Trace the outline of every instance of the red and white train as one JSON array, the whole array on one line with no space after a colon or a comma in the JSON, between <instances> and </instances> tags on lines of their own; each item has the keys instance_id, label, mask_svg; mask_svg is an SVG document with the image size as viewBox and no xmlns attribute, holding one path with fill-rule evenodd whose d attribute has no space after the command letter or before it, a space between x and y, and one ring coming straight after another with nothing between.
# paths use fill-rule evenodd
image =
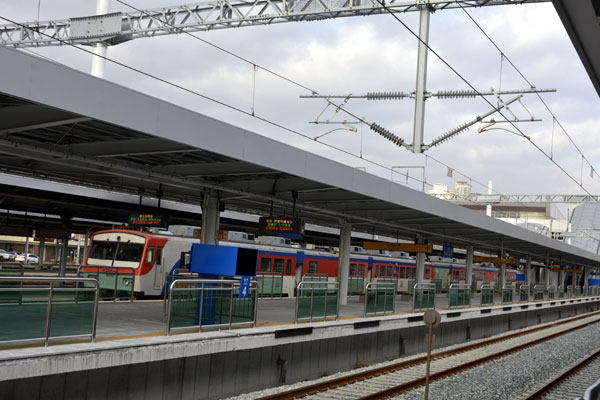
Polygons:
<instances>
[{"instance_id":1,"label":"red and white train","mask_svg":"<svg viewBox=\"0 0 600 400\"><path fill-rule=\"evenodd\" d=\"M135 282L134 291L137 296L157 296L163 293L166 277L179 267L182 252L189 252L193 243L199 243L199 239L187 237L175 236L168 232L152 233L121 229L98 231L92 237L83 272L91 272L96 270L86 266L101 267L100 271L111 271L111 267L129 268L120 275L119 288L125 290L131 279L131 271L135 272ZM253 235L239 232L228 232L228 240L220 241L220 245L258 249L257 276L282 276L281 292L285 296L293 296L296 285L307 276L320 276L329 280L336 280L338 271L338 255L335 249L319 248L301 248L292 246L288 239L276 237L260 237L256 240ZM351 247L349 275L352 280L361 280L363 285L368 282L381 280L397 282L398 291L407 293L416 275L415 261L408 253L394 252L368 252L359 247ZM465 281L465 271L464 260L445 260L440 257L430 256L425 265L425 280L440 279L443 287L447 287L449 281ZM473 280L480 284L485 281L494 282L500 279L498 269L474 264L473 271ZM518 272L510 269L507 273L507 282L519 280ZM112 289L115 283L108 283L106 289ZM112 278L105 281L115 282Z\"/></svg>"}]
</instances>

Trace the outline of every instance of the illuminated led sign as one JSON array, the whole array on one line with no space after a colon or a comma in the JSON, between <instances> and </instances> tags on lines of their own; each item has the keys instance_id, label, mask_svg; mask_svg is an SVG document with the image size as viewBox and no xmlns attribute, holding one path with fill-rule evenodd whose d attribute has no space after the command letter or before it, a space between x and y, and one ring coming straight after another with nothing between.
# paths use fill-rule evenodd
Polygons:
<instances>
[{"instance_id":1,"label":"illuminated led sign","mask_svg":"<svg viewBox=\"0 0 600 400\"><path fill-rule=\"evenodd\" d=\"M129 227L164 227L164 216L157 214L143 213L138 214L130 215L129 220Z\"/></svg>"},{"instance_id":2,"label":"illuminated led sign","mask_svg":"<svg viewBox=\"0 0 600 400\"><path fill-rule=\"evenodd\" d=\"M304 221L298 218L278 217L259 217L259 235L277 236L298 239L302 239L304 232Z\"/></svg>"}]
</instances>

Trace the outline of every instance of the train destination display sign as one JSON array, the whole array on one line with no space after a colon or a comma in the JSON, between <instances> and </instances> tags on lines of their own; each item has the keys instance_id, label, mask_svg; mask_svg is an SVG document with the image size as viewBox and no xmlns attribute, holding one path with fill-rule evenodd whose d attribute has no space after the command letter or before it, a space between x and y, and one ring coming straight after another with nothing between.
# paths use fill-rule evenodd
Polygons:
<instances>
[{"instance_id":1,"label":"train destination display sign","mask_svg":"<svg viewBox=\"0 0 600 400\"><path fill-rule=\"evenodd\" d=\"M162 214L142 213L139 214L134 214L130 215L129 220L129 227L165 227L165 220Z\"/></svg>"},{"instance_id":2,"label":"train destination display sign","mask_svg":"<svg viewBox=\"0 0 600 400\"><path fill-rule=\"evenodd\" d=\"M304 234L305 225L303 220L299 218L279 217L259 217L259 235L266 235L284 237L295 239L302 239Z\"/></svg>"}]
</instances>

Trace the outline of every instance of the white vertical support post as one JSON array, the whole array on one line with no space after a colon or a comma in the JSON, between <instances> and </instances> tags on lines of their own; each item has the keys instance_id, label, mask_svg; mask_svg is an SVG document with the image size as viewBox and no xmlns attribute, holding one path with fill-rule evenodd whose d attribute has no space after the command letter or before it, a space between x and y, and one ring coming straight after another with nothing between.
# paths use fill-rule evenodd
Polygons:
<instances>
[{"instance_id":1,"label":"white vertical support post","mask_svg":"<svg viewBox=\"0 0 600 400\"><path fill-rule=\"evenodd\" d=\"M339 283L339 305L346 305L347 303L348 282L349 276L349 262L351 238L351 224L344 220L340 230L340 237L338 271Z\"/></svg>"},{"instance_id":2,"label":"white vertical support post","mask_svg":"<svg viewBox=\"0 0 600 400\"><path fill-rule=\"evenodd\" d=\"M582 268L585 268L584 275L584 282L583 286L589 286L590 268L589 266L587 266Z\"/></svg>"},{"instance_id":3,"label":"white vertical support post","mask_svg":"<svg viewBox=\"0 0 600 400\"><path fill-rule=\"evenodd\" d=\"M38 265L41 269L43 266L45 255L45 237L41 237L40 239L40 243L38 259Z\"/></svg>"},{"instance_id":4,"label":"white vertical support post","mask_svg":"<svg viewBox=\"0 0 600 400\"><path fill-rule=\"evenodd\" d=\"M220 218L218 199L214 192L210 190L206 190L204 193L204 197L202 207L202 219L201 242L205 244L209 244L218 245L218 235L217 235L219 224L219 216Z\"/></svg>"},{"instance_id":5,"label":"white vertical support post","mask_svg":"<svg viewBox=\"0 0 600 400\"><path fill-rule=\"evenodd\" d=\"M544 291L548 291L548 288L550 284L550 261L550 257L551 256L547 255L544 270Z\"/></svg>"},{"instance_id":6,"label":"white vertical support post","mask_svg":"<svg viewBox=\"0 0 600 400\"><path fill-rule=\"evenodd\" d=\"M66 276L66 270L67 260L69 252L69 248L70 230L68 226L66 229L65 235L63 239L61 254L60 261L60 265L59 276L64 277Z\"/></svg>"},{"instance_id":7,"label":"white vertical support post","mask_svg":"<svg viewBox=\"0 0 600 400\"><path fill-rule=\"evenodd\" d=\"M500 276L501 287L503 287L506 283L506 264L502 263L500 267L500 272L501 278Z\"/></svg>"},{"instance_id":8,"label":"white vertical support post","mask_svg":"<svg viewBox=\"0 0 600 400\"><path fill-rule=\"evenodd\" d=\"M559 273L559 278L558 285L564 285L565 279L565 265L561 263Z\"/></svg>"},{"instance_id":9,"label":"white vertical support post","mask_svg":"<svg viewBox=\"0 0 600 400\"><path fill-rule=\"evenodd\" d=\"M418 49L417 72L416 81L415 104L413 142L412 149L413 153L422 153L422 148L424 127L426 82L427 76L427 68L429 28L430 12L427 6L423 5L420 10L419 40Z\"/></svg>"},{"instance_id":10,"label":"white vertical support post","mask_svg":"<svg viewBox=\"0 0 600 400\"><path fill-rule=\"evenodd\" d=\"M466 258L465 263L466 261L466 283L470 288L472 284L472 273L473 259L474 249L472 245L468 245L467 247Z\"/></svg>"},{"instance_id":11,"label":"white vertical support post","mask_svg":"<svg viewBox=\"0 0 600 400\"><path fill-rule=\"evenodd\" d=\"M526 281L525 279L525 284L529 286L530 288L532 287L531 283L531 256L527 255L529 256L526 256L525 275Z\"/></svg>"},{"instance_id":12,"label":"white vertical support post","mask_svg":"<svg viewBox=\"0 0 600 400\"><path fill-rule=\"evenodd\" d=\"M419 253L416 253L416 283L424 283L424 277L425 257L425 253L421 252L417 252ZM419 235L416 240L416 244L423 244L424 242L422 235Z\"/></svg>"},{"instance_id":13,"label":"white vertical support post","mask_svg":"<svg viewBox=\"0 0 600 400\"><path fill-rule=\"evenodd\" d=\"M29 252L29 246L30 234L29 231L26 235L25 248L25 262L27 265L27 255Z\"/></svg>"},{"instance_id":14,"label":"white vertical support post","mask_svg":"<svg viewBox=\"0 0 600 400\"><path fill-rule=\"evenodd\" d=\"M76 264L79 265L81 264L80 258L81 248L81 234L78 233L77 235L77 239L76 258Z\"/></svg>"},{"instance_id":15,"label":"white vertical support post","mask_svg":"<svg viewBox=\"0 0 600 400\"><path fill-rule=\"evenodd\" d=\"M491 217L492 215L492 206L491 204L487 204L486 207L486 215ZM488 179L488 183L487 194L490 195L492 194L492 181Z\"/></svg>"},{"instance_id":16,"label":"white vertical support post","mask_svg":"<svg viewBox=\"0 0 600 400\"><path fill-rule=\"evenodd\" d=\"M106 62L105 58L107 53L107 45L102 42L98 42L93 44L92 49L94 56L92 56L91 74L96 77L103 78L104 76L104 71ZM109 10L109 0L97 0L96 9L96 15L100 15L107 14Z\"/></svg>"},{"instance_id":17,"label":"white vertical support post","mask_svg":"<svg viewBox=\"0 0 600 400\"><path fill-rule=\"evenodd\" d=\"M90 238L90 233L91 235L90 229L87 229L85 234L84 245L84 253L83 257L82 264L85 264L88 251L89 242Z\"/></svg>"}]
</instances>

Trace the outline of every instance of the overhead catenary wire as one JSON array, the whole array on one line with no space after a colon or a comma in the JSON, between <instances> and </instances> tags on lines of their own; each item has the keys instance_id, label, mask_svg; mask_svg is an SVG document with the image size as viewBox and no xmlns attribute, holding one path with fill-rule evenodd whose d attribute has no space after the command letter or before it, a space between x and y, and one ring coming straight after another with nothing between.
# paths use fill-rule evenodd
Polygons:
<instances>
[{"instance_id":1,"label":"overhead catenary wire","mask_svg":"<svg viewBox=\"0 0 600 400\"><path fill-rule=\"evenodd\" d=\"M311 137L281 124L253 114L239 108L210 97L200 93L151 74L136 68L106 57L99 56L110 62L157 80L164 83L214 102L223 106L255 118L284 130L298 135L311 140ZM183 32L211 46L232 56L252 65L254 69L258 68L306 90L316 93L317 92L293 80L262 66L255 63L228 50L214 44L189 32ZM390 171L390 168L378 162L365 158L361 155L357 155L351 152L329 144L320 142L321 144L346 154L360 159L368 163ZM98 56L92 52L71 43L61 40L62 43L93 55ZM121 0L116 1L135 10L149 14ZM417 178L412 177L410 178L429 186L434 186ZM381 128L378 124L370 124L364 120L360 121L366 123L371 127ZM1 16L0 18L17 25L24 26ZM402 139L395 137L397 143L403 143ZM168 21L159 20L160 22L169 25ZM473 179L462 173L459 173L470 180ZM485 188L486 186L476 181L480 185ZM150 17L157 19L154 15ZM447 166L447 168L456 169ZM377 128L376 132L380 133ZM330 103L335 104L329 100Z\"/></svg>"},{"instance_id":2,"label":"overhead catenary wire","mask_svg":"<svg viewBox=\"0 0 600 400\"><path fill-rule=\"evenodd\" d=\"M477 92L479 97L483 99L488 104L493 107L495 106L484 96L461 74L453 67L435 50L427 43L421 39L417 33L416 33L390 9L387 6L383 0L377 0L377 3L388 12L388 14L396 20L433 54L461 80L473 90ZM518 128L514 122L509 120L501 111L497 112L508 121L513 128L517 131L519 135L526 139L540 152L547 158L569 178L573 182L589 195L592 196L591 192L562 166L559 164L552 158L538 145L533 141Z\"/></svg>"},{"instance_id":3,"label":"overhead catenary wire","mask_svg":"<svg viewBox=\"0 0 600 400\"><path fill-rule=\"evenodd\" d=\"M458 3L460 7L468 17L483 34L494 47L500 52L502 60L506 60L530 87L536 87L520 70L481 26L463 6L459 3ZM543 98L540 93L536 93L538 98L546 109L553 119L553 123L558 125L578 152L583 158L587 164L591 167L593 172L596 172L596 175L600 176L595 170L592 165L583 152L575 142L548 105ZM552 159L552 150L550 158ZM554 132L554 125L553 126L553 134Z\"/></svg>"}]
</instances>

